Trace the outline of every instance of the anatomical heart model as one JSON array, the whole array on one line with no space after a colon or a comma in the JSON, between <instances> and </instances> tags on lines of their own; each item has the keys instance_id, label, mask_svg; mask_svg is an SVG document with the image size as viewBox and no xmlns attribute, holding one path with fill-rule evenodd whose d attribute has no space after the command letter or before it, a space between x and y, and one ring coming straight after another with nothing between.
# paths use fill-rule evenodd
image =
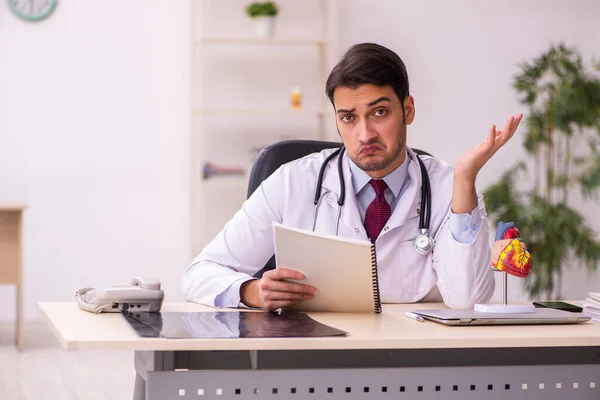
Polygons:
<instances>
[{"instance_id":1,"label":"anatomical heart model","mask_svg":"<svg viewBox=\"0 0 600 400\"><path fill-rule=\"evenodd\" d=\"M519 277L523 278L528 276L532 267L532 259L530 254L527 250L526 244L521 240L519 231L517 230L512 222L507 223L499 222L496 234L495 241L492 251L492 256L491 265L493 269L504 272Z\"/></svg>"},{"instance_id":2,"label":"anatomical heart model","mask_svg":"<svg viewBox=\"0 0 600 400\"><path fill-rule=\"evenodd\" d=\"M536 310L533 305L509 305L507 297L507 274L521 278L525 278L530 274L532 266L532 259L531 255L527 250L527 246L521 238L518 230L512 222L505 223L499 221L496 233L495 241L492 250L491 267L496 271L503 272L503 304L499 305L491 304L475 304L475 310L490 313L532 313Z\"/></svg>"}]
</instances>

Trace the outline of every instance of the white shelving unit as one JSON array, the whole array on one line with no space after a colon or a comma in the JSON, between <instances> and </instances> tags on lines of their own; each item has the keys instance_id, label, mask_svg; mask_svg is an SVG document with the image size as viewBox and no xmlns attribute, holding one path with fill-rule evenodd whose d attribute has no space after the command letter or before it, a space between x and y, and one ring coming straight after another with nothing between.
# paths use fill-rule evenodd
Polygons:
<instances>
[{"instance_id":1,"label":"white shelving unit","mask_svg":"<svg viewBox=\"0 0 600 400\"><path fill-rule=\"evenodd\" d=\"M331 112L324 91L325 82L334 56L334 14L337 0L277 0L280 11L274 37L266 39L256 37L245 14L245 7L250 0L192 0L193 49L192 82L193 173L192 192L192 249L195 256L214 237L241 206L246 197L248 178L253 159L261 147L279 140L300 139L335 140L335 131L328 132L326 121ZM202 172L206 163L229 168L237 168L244 171L238 175L210 175L207 180ZM302 91L303 105L302 109L292 109L290 102L290 89L299 85Z\"/></svg>"}]
</instances>

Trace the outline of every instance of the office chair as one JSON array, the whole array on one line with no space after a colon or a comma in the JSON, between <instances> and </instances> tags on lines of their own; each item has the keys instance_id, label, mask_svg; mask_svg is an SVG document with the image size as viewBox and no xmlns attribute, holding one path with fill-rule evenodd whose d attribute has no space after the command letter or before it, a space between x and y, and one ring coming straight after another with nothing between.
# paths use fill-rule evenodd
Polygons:
<instances>
[{"instance_id":1,"label":"office chair","mask_svg":"<svg viewBox=\"0 0 600 400\"><path fill-rule=\"evenodd\" d=\"M338 148L342 146L342 142L333 142L309 140L285 140L267 146L260 151L254 163L250 174L247 195L249 198L255 190L259 187L263 180L267 178L282 165L313 153L320 152L326 149ZM275 269L275 257L273 256L260 271L253 276L260 279L264 272ZM424 151L412 148L415 154L432 156Z\"/></svg>"}]
</instances>

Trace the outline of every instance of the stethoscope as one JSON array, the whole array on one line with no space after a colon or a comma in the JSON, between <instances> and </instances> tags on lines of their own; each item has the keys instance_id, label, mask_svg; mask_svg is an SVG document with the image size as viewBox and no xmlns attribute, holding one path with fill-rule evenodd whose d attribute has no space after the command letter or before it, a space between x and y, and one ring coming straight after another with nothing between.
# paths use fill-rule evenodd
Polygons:
<instances>
[{"instance_id":1,"label":"stethoscope","mask_svg":"<svg viewBox=\"0 0 600 400\"><path fill-rule=\"evenodd\" d=\"M431 191L429 177L423 162L420 157L416 155L420 168L422 180L421 191L421 204L419 214L419 229L420 233L416 238L414 244L415 251L420 254L425 255L431 252L434 246L434 239L429 235L429 231L431 211ZM339 155L337 162L338 166L338 173L340 185L340 194L337 201L338 207L338 211L336 229L336 235L338 234L340 221L345 198L345 184L343 174L343 166L342 161L345 148L341 147L333 152L326 158L321 167L318 176L315 193L312 230L315 231L317 217L320 205L321 197L321 191L324 173L327 166L332 159Z\"/></svg>"}]
</instances>

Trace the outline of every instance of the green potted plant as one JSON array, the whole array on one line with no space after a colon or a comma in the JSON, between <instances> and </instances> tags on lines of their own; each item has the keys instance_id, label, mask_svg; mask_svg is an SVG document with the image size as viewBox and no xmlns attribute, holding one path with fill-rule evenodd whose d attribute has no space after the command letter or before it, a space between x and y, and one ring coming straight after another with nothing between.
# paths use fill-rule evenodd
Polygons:
<instances>
[{"instance_id":1,"label":"green potted plant","mask_svg":"<svg viewBox=\"0 0 600 400\"><path fill-rule=\"evenodd\" d=\"M561 278L565 268L580 266L594 272L600 260L600 243L583 215L568 206L574 190L579 190L584 199L596 199L600 180L600 65L586 66L577 50L560 44L552 47L540 56L521 65L521 72L515 77L513 86L522 97L521 102L527 107L524 146L529 156L527 162L520 161L501 176L500 180L484 192L486 204L491 220L514 221L534 258L532 273L525 283L531 297L561 298Z\"/></svg>"},{"instance_id":2,"label":"green potted plant","mask_svg":"<svg viewBox=\"0 0 600 400\"><path fill-rule=\"evenodd\" d=\"M266 2L253 2L246 7L246 11L248 15L252 20L255 33L262 38L269 38L273 36L275 24L275 19L279 11L279 10L275 2L268 1Z\"/></svg>"}]
</instances>

